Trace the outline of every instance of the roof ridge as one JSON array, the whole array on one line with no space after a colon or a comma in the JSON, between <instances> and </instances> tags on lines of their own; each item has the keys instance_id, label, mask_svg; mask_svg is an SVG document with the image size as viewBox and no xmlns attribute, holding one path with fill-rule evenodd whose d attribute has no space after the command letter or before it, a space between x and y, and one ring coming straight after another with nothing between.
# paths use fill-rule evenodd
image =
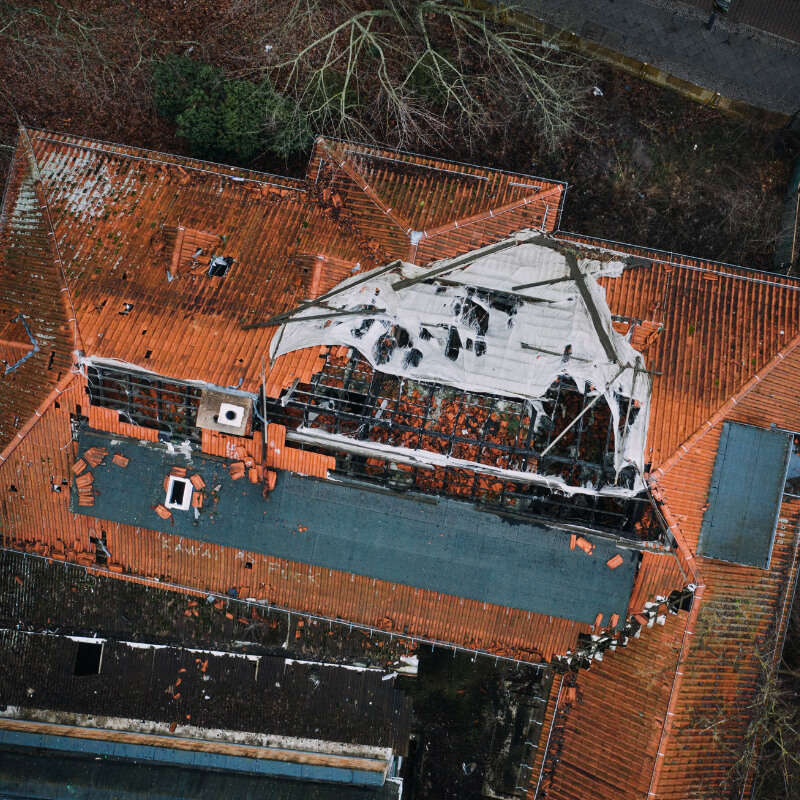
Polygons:
<instances>
[{"instance_id":1,"label":"roof ridge","mask_svg":"<svg viewBox=\"0 0 800 800\"><path fill-rule=\"evenodd\" d=\"M442 224L433 228L418 232L420 239L429 239L447 232L507 213L535 202L541 201L555 193L562 194L562 186L554 186L540 193L538 189L533 193L516 200L509 201L499 206L475 213L460 220L456 219ZM546 213L542 224L544 228L548 214ZM563 198L559 197L559 204Z\"/></svg>"},{"instance_id":2,"label":"roof ridge","mask_svg":"<svg viewBox=\"0 0 800 800\"><path fill-rule=\"evenodd\" d=\"M374 188L369 185L361 171L349 157L340 158L336 153L329 148L325 139L321 137L316 142L341 170L345 172L378 209L384 213L390 221L403 231L405 235L411 237L413 230L410 224L401 216L393 211L393 208L387 205Z\"/></svg>"},{"instance_id":3,"label":"roof ridge","mask_svg":"<svg viewBox=\"0 0 800 800\"><path fill-rule=\"evenodd\" d=\"M496 172L500 174L524 178L559 185L566 190L569 184L565 181L517 171L500 169L483 165L437 156L426 155L392 147L374 145L363 142L357 142L333 136L318 136L316 141L323 140L348 145L352 147L360 147L373 151L373 156L381 158L388 158L383 153L391 153L410 157L410 159L420 159L463 167L467 167L475 170ZM402 162L412 164L414 161ZM472 173L462 173L468 176Z\"/></svg>"}]
</instances>

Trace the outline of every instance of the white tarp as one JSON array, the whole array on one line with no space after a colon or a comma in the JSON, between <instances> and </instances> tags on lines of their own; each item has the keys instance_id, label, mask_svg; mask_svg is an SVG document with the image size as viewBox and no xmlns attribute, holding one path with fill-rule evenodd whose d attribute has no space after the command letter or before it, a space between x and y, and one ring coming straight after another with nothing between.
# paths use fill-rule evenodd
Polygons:
<instances>
[{"instance_id":1,"label":"white tarp","mask_svg":"<svg viewBox=\"0 0 800 800\"><path fill-rule=\"evenodd\" d=\"M436 382L471 391L528 399L541 409L539 400L558 377L566 374L591 395L603 393L610 406L617 431L627 406L619 398L633 397L640 411L624 435L616 437L616 470L631 462L643 470L651 383L642 356L613 327L603 288L596 282L598 276L618 277L622 272L623 262L582 259L578 263L599 318L594 322L562 252L532 234L517 234L515 246L484 255L476 250L473 262L431 280L395 290L391 284L448 265L446 260L422 269L409 264L353 286L325 301L328 309L340 311L376 308L375 314L300 321L305 316L320 316L319 305L299 313L274 340L272 357L314 345L344 345L356 348L378 370L415 380ZM616 358L610 360L595 326L599 323L611 343ZM513 287L550 280L547 284L515 291ZM364 279L357 276L341 283L339 289Z\"/></svg>"}]
</instances>

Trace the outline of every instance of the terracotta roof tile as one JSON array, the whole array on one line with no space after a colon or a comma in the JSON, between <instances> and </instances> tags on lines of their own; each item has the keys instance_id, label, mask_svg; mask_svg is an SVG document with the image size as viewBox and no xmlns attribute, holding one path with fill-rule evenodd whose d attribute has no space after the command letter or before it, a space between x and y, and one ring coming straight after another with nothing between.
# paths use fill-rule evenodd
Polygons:
<instances>
[{"instance_id":1,"label":"terracotta roof tile","mask_svg":"<svg viewBox=\"0 0 800 800\"><path fill-rule=\"evenodd\" d=\"M12 162L0 218L0 326L5 331L0 335L6 342L1 358L23 357L20 348L27 349L23 341L20 346L19 323L12 323L22 313L29 330L36 340L38 349L12 372L4 374L5 364L0 369L0 449L7 445L71 367L74 337L57 262L58 253L53 246L47 216L37 184L37 174L28 152L26 138L21 136ZM10 340L15 342L14 353L8 352Z\"/></svg>"},{"instance_id":2,"label":"terracotta roof tile","mask_svg":"<svg viewBox=\"0 0 800 800\"><path fill-rule=\"evenodd\" d=\"M649 552L644 552L634 585L629 604L628 615L632 615L642 610L647 602L653 602L657 596L666 597L674 590L680 588L690 582L690 578L686 576L682 570L679 559L674 554L660 554Z\"/></svg>"},{"instance_id":3,"label":"terracotta roof tile","mask_svg":"<svg viewBox=\"0 0 800 800\"><path fill-rule=\"evenodd\" d=\"M576 647L579 634L590 632L585 624L465 599L284 560L126 525L99 520L70 512L68 486L54 493L53 481L70 480L77 455L70 441L70 413L88 404L85 379L73 375L58 407L51 404L0 466L0 489L4 494L2 526L13 546L25 548L26 544L44 556L60 552L65 560L76 560L76 552L94 553L90 538L104 530L113 561L130 578L151 578L192 589L223 593L230 587L243 585L242 571L247 560L253 564L246 577L256 598L297 610L350 621L398 633L487 651L526 660L545 660ZM243 440L228 441L216 435L206 439L207 451L229 459ZM306 466L302 461L313 454L298 451L298 472ZM12 483L17 491L7 491ZM79 551L71 543L78 540Z\"/></svg>"},{"instance_id":4,"label":"terracotta roof tile","mask_svg":"<svg viewBox=\"0 0 800 800\"><path fill-rule=\"evenodd\" d=\"M529 175L520 175L467 164L450 162L396 151L380 150L373 147L329 139L326 144L335 157L348 159L367 183L390 209L413 230L423 231L445 225L455 220L495 209L541 191L554 189L563 194L565 184ZM308 174L313 180L324 155L318 151L312 158ZM560 208L560 196L551 206Z\"/></svg>"},{"instance_id":5,"label":"terracotta roof tile","mask_svg":"<svg viewBox=\"0 0 800 800\"><path fill-rule=\"evenodd\" d=\"M566 184L525 175L520 175L332 140L319 139L307 172L310 180L325 185L345 198L344 205L353 212L361 231L374 237L384 256L382 263L399 257L420 264L456 255L501 239L522 228L554 230L559 220ZM409 236L412 231L418 232L419 246Z\"/></svg>"},{"instance_id":6,"label":"terracotta roof tile","mask_svg":"<svg viewBox=\"0 0 800 800\"><path fill-rule=\"evenodd\" d=\"M663 330L652 338L646 354L647 367L659 374L654 375L647 454L654 468L671 456L680 444L775 356L800 330L800 280L667 253L568 234L558 234L561 238L614 254L640 256L651 260L644 266L626 269L620 278L601 279L612 314L646 323L651 335L663 324Z\"/></svg>"},{"instance_id":7,"label":"terracotta roof tile","mask_svg":"<svg viewBox=\"0 0 800 800\"><path fill-rule=\"evenodd\" d=\"M719 798L720 785L731 779L738 746L754 711L752 706L764 659L769 665L779 658L798 569L800 498L783 496L769 570L764 570L694 556L723 422L727 419L764 426L769 420L792 431L798 428L800 412L787 387L795 385L800 367L800 335L770 361L695 432L652 476L670 515L683 557L684 574L696 581L699 575L704 585L691 616L685 618L683 665L670 685L674 715L667 726L662 716L651 721L649 731L634 738L657 736L662 757L652 757L631 795L618 786L605 790L616 796L671 798ZM552 791L540 797L577 797L590 792L589 784L598 780L599 771L576 772L564 764L563 753L571 745L578 753L588 740L578 727L566 731L561 760L553 773ZM605 733L624 745L628 732L641 723L644 698L638 708L622 709L609 724L592 716L599 703L584 701L584 712L603 733L606 724L614 726ZM633 590L630 612L651 592L665 593L651 563ZM606 679L625 685L629 661L606 656L602 664L594 665L588 673L606 673ZM667 557L645 554L652 561ZM634 681L628 685L638 692L639 685ZM689 558L697 565L692 575ZM653 635L645 629L642 641Z\"/></svg>"},{"instance_id":8,"label":"terracotta roof tile","mask_svg":"<svg viewBox=\"0 0 800 800\"><path fill-rule=\"evenodd\" d=\"M158 432L121 422L117 413L89 405L84 377L68 372L77 340L90 357L123 360L177 380L194 380L258 393L275 328L242 329L242 322L259 322L324 291L343 277L399 257L425 263L488 244L521 228L554 228L560 213L564 184L327 140L316 146L305 183L97 142L32 130L34 164L25 141L18 144L2 218L5 232L0 248L0 321L23 312L42 348L0 383L0 479L2 527L13 545L61 560L88 562L100 530L105 532L114 571L125 580L160 579L190 589L218 592L244 585L243 564L252 562L246 583L259 598L302 611L526 659L547 659L574 649L589 626L241 551L69 513L67 491L76 462L69 415L88 409L90 424L111 432L155 440ZM628 326L654 375L647 453L653 485L675 543L675 555L644 552L629 605L630 614L690 582L698 585L692 611L671 616L579 675L577 696L565 680L570 715L559 717L554 699L548 706L552 753L562 753L557 764L536 753L547 797L686 797L715 798L731 764L730 753L747 722L759 668L753 649L775 629L780 643L796 573L800 500L785 497L769 571L697 558L695 550L723 420L800 430L800 405L793 390L800 376L800 281L730 266L568 234L557 234L565 241L608 256L638 258L618 277L601 280L618 326ZM244 448L254 465L325 475L330 458L285 446L285 431L269 426L265 466L258 434ZM275 359L266 376L266 393L273 397L296 380L306 383L320 369L325 348L313 347ZM203 451L239 462L242 439L203 432ZM224 254L234 260L225 278L212 278L191 263L200 244L205 258ZM722 704L729 721L716 734L703 724ZM597 749L597 741L613 741L623 759ZM71 301L79 328L71 327Z\"/></svg>"},{"instance_id":9,"label":"terracotta roof tile","mask_svg":"<svg viewBox=\"0 0 800 800\"><path fill-rule=\"evenodd\" d=\"M667 616L666 624L643 629L639 639L631 639L626 646L605 652L603 660L577 675L577 697L563 721L563 726L551 740L551 751L558 750L558 762L542 782L537 797L555 800L585 800L589 798L618 798L622 800L641 800L647 796L661 728L667 709L687 615L683 613Z\"/></svg>"},{"instance_id":10,"label":"terracotta roof tile","mask_svg":"<svg viewBox=\"0 0 800 800\"><path fill-rule=\"evenodd\" d=\"M243 331L240 323L292 307L303 298L301 283L283 267L295 233L310 209L302 188L285 180L273 185L271 176L228 177L222 170L193 168L187 174L177 159L171 164L149 152L73 140L35 131L31 134L56 232L70 266L68 277L88 355L120 359L181 380L203 380L223 386L236 383L255 392L260 376L261 358L275 329ZM230 256L235 261L224 279L188 273L171 281L169 271L177 228L202 230L210 252L212 237L220 237L214 254ZM77 179L86 191L74 192L72 181ZM131 307L121 314L122 302Z\"/></svg>"},{"instance_id":11,"label":"terracotta roof tile","mask_svg":"<svg viewBox=\"0 0 800 800\"><path fill-rule=\"evenodd\" d=\"M89 424L92 428L152 442L158 441L158 430L123 422L120 420L118 411L89 404L88 413Z\"/></svg>"}]
</instances>

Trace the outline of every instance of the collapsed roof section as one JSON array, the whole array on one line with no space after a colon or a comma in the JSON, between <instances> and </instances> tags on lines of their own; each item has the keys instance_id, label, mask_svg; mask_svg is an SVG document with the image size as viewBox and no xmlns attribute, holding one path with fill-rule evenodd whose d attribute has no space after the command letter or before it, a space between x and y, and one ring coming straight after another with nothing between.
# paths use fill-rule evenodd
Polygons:
<instances>
[{"instance_id":1,"label":"collapsed roof section","mask_svg":"<svg viewBox=\"0 0 800 800\"><path fill-rule=\"evenodd\" d=\"M555 412L568 413L547 400L551 387L566 379L585 399L555 438L549 435L524 466L507 462L500 471L507 478L546 482L551 487L582 493L634 494L641 490L651 386L642 355L612 325L612 316L596 278L620 276L624 262L578 259L575 252L535 233L525 231L501 243L421 269L407 262L366 276L349 277L316 303L285 319L285 329L273 340L272 357L316 345L343 346L357 350L374 370L421 384L435 383L467 392L525 401L532 424L531 436L552 431L557 423ZM616 479L625 467L634 467L635 475L622 486L602 483L582 473L570 480L557 472L537 470L537 462L602 401L610 411L613 469ZM406 441L399 449L426 449L421 443L411 447ZM575 440L570 456L576 457L581 443ZM440 463L442 458L427 457L428 462ZM443 409L442 397L433 402Z\"/></svg>"}]
</instances>

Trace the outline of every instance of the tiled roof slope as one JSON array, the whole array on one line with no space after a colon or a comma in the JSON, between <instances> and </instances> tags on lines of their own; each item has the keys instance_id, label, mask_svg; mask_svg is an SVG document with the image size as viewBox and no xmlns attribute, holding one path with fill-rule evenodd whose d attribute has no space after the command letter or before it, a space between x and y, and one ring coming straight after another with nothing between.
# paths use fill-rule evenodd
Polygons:
<instances>
[{"instance_id":1,"label":"tiled roof slope","mask_svg":"<svg viewBox=\"0 0 800 800\"><path fill-rule=\"evenodd\" d=\"M288 270L286 260L294 238L309 209L306 193L297 183L265 176L225 174L223 170L180 159L163 160L148 152L32 130L31 138L64 262L87 355L119 359L165 375L254 390L260 381L261 363L273 329L243 331L240 323L291 307L306 296L301 274ZM216 254L234 258L228 278L186 273L171 281L168 274L172 259L169 234L180 226L220 237Z\"/></svg>"},{"instance_id":2,"label":"tiled roof slope","mask_svg":"<svg viewBox=\"0 0 800 800\"><path fill-rule=\"evenodd\" d=\"M71 368L75 334L67 312L67 297L59 277L58 253L54 247L34 165L29 156L27 139L23 134L18 142L0 216L0 329L22 314L38 348L12 371L6 372L7 363L0 364L0 451L16 436L48 394Z\"/></svg>"},{"instance_id":3,"label":"tiled roof slope","mask_svg":"<svg viewBox=\"0 0 800 800\"><path fill-rule=\"evenodd\" d=\"M653 260L644 266L625 270L620 278L601 279L612 314L656 323L654 336L644 352L647 366L655 372L646 457L654 468L665 461L704 422L777 354L800 330L800 280L677 255L568 234L558 237L612 253L636 255Z\"/></svg>"},{"instance_id":4,"label":"tiled roof slope","mask_svg":"<svg viewBox=\"0 0 800 800\"><path fill-rule=\"evenodd\" d=\"M784 494L768 571L700 557L696 558L706 587L675 711L674 731L668 739L658 789L658 798L684 798L688 779L696 798L717 798L718 784L728 776L741 747L741 738L752 717L751 705L762 676L762 662L769 664L779 658L797 575L800 515L800 498ZM684 444L688 452L678 454L654 475L680 525L689 546L695 549L723 422L727 420L767 427L771 424L793 431L800 431L800 407L793 389L800 378L800 335L796 337ZM701 500L697 492L706 490Z\"/></svg>"},{"instance_id":5,"label":"tiled roof slope","mask_svg":"<svg viewBox=\"0 0 800 800\"><path fill-rule=\"evenodd\" d=\"M578 675L575 697L564 714L568 700L562 697L560 715L564 729L555 732L539 793L539 798L558 798L562 800L585 800L589 798L614 798L618 800L632 800L645 797L649 788L653 762L659 743L659 735L667 709L687 615L683 612L667 616L666 625L642 630L640 640L631 640L627 647L604 653L604 660ZM559 762L554 762L556 748Z\"/></svg>"},{"instance_id":6,"label":"tiled roof slope","mask_svg":"<svg viewBox=\"0 0 800 800\"><path fill-rule=\"evenodd\" d=\"M321 140L313 153L308 172L310 180L327 183L332 191L347 197L363 229L374 235L383 228L378 239L386 254L420 264L457 255L500 240L521 229L530 228L552 231L558 224L566 188L564 183L521 175L333 140Z\"/></svg>"},{"instance_id":7,"label":"tiled roof slope","mask_svg":"<svg viewBox=\"0 0 800 800\"><path fill-rule=\"evenodd\" d=\"M728 421L800 431L800 408L792 391L800 378L800 336L795 337L676 450L675 454L650 476L653 486L668 508L673 528L703 583L702 600L696 598L696 620L683 614L667 618L667 628L643 631L640 638L578 676L578 684L586 694L601 686L626 686L626 693L636 694L644 685L631 670L639 658L638 651L657 648L659 658L675 649L671 632L679 621L684 650L679 661L675 655L668 685L673 708L667 720L662 712L650 716L653 695L616 706L616 714L602 713L604 700L584 695L584 704L571 710L559 747L560 757L549 782L543 782L539 797L564 798L587 796L675 800L746 796L753 775L747 776L744 787L734 781L738 761L744 751L743 737L753 717L753 703L766 666L779 659L797 576L800 547L800 497L783 495L769 569L765 570L696 556L696 547L723 423ZM636 779L626 783L622 776L602 790L603 782L616 771L616 762L587 768L596 751L593 741L614 740L616 749L640 752ZM657 737L659 752L641 750L643 740ZM572 760L563 758L565 752L574 753Z\"/></svg>"},{"instance_id":8,"label":"tiled roof slope","mask_svg":"<svg viewBox=\"0 0 800 800\"><path fill-rule=\"evenodd\" d=\"M41 195L47 201L86 355L124 361L163 375L257 392L261 381L261 364L276 328L242 329L244 323L257 322L293 307L356 270L367 269L397 257L410 258L410 232L397 226L397 214L408 214L415 224L467 225L433 236L438 258L498 239L521 227L554 227L565 185L429 160L361 147L351 155L342 144L318 139L306 183L67 135L32 130L24 132L42 176ZM360 168L394 161L412 172L403 200L394 213L362 176ZM306 381L315 370L317 361L306 354L276 359L266 381L272 395L298 377ZM224 279L206 274L211 254L234 259ZM366 171L382 193L393 171ZM499 215L485 222L463 223L473 213ZM534 182L547 201L527 202ZM432 195L431 174L443 196ZM28 248L26 264L32 268L36 259ZM500 207L522 203L519 211ZM204 252L193 262L194 247ZM423 208L445 210L422 214ZM21 144L16 159L24 158Z\"/></svg>"},{"instance_id":9,"label":"tiled roof slope","mask_svg":"<svg viewBox=\"0 0 800 800\"><path fill-rule=\"evenodd\" d=\"M128 361L178 379L194 379L256 391L273 328L242 331L241 323L261 320L335 284L343 276L400 257L424 263L491 243L521 228L552 228L556 219L547 199L563 197L563 185L328 141L317 142L305 184L132 149L35 131L30 134L43 185L87 354ZM569 234L558 235L584 247L646 259L603 283L618 325L632 324L654 378L647 451L655 490L663 496L668 520L679 547L678 558L645 554L629 609L691 581L701 583L691 613L674 616L577 677L585 703L550 745L570 756L550 774L549 797L612 796L717 798L745 724L758 675L755 645L780 643L796 568L798 499L785 499L769 571L695 558L696 543L723 419L798 430L800 413L793 392L800 369L800 282L793 279ZM242 593L303 611L524 658L547 658L574 648L586 626L265 557L114 523L105 530L115 570L219 593L234 585ZM56 558L92 562L90 535L97 536L97 520L68 513L66 485L73 459L68 415L87 403L84 380L76 376L55 402L40 407L37 420L0 468L3 539ZM219 241L218 254L235 258L228 277L216 280L183 265L188 249L175 261L170 248L183 228L201 241ZM316 347L278 359L266 378L270 394L317 371L320 352ZM609 739L624 752L644 752L628 787L617 765L602 769L592 748ZM653 660L675 660L676 646L690 669L675 669L668 685L658 685L655 714L644 668ZM10 196L23 209L24 151L18 146ZM604 691L624 685L636 702L608 704ZM44 244L42 220L26 268L33 271ZM52 382L32 394L31 415ZM543 187L529 196L530 184Z\"/></svg>"},{"instance_id":10,"label":"tiled roof slope","mask_svg":"<svg viewBox=\"0 0 800 800\"><path fill-rule=\"evenodd\" d=\"M75 445L70 443L70 414L88 404L84 380L77 375L67 390L46 411L0 467L0 489L3 501L0 512L3 541L52 558L94 564L94 546L89 539L105 533L113 570L193 589L223 594L231 587L236 587L240 595L301 611L419 637L528 660L543 660L575 648L579 634L589 634L589 625L489 604L299 563L139 528L135 526L102 521L69 511L68 479L76 459Z\"/></svg>"}]
</instances>

